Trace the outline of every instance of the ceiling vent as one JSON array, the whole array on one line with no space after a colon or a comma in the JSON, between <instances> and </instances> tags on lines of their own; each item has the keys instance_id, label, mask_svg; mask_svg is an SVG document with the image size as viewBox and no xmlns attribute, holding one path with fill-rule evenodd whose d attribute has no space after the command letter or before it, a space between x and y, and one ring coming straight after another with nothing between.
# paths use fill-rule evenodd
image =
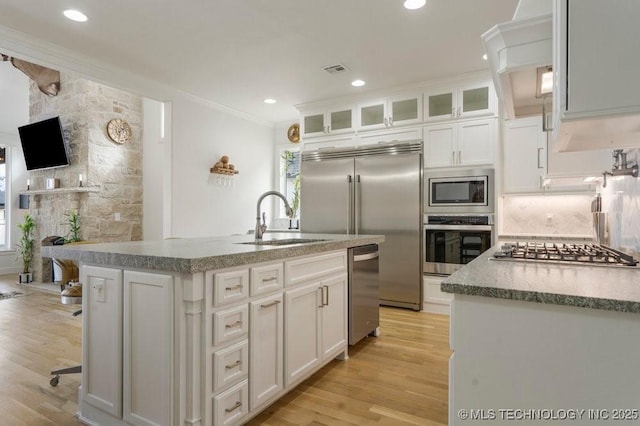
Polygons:
<instances>
[{"instance_id":1,"label":"ceiling vent","mask_svg":"<svg viewBox=\"0 0 640 426\"><path fill-rule=\"evenodd\" d=\"M335 64L337 65L326 66L322 69L330 74L340 74L345 72L348 71L347 67L341 64Z\"/></svg>"}]
</instances>

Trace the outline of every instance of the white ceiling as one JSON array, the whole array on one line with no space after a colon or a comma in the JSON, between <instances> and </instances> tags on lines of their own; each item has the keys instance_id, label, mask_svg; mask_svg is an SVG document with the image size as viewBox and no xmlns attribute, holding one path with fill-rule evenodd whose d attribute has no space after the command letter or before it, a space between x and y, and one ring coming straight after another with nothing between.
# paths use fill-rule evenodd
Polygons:
<instances>
[{"instance_id":1,"label":"white ceiling","mask_svg":"<svg viewBox=\"0 0 640 426\"><path fill-rule=\"evenodd\" d=\"M482 58L483 50L480 35L495 24L511 20L518 0L429 0L424 8L414 11L403 9L401 0L113 0L106 1L84 0L3 0L0 9L0 25L16 30L163 84L171 86L270 122L279 122L295 119L298 115L294 105L368 91L401 86L488 68ZM62 11L69 8L79 9L90 17L87 23L75 23L63 17ZM349 72L339 75L329 75L321 67L337 63L347 65ZM365 79L367 86L355 89L349 83L356 78ZM267 105L262 102L267 97L278 99L276 105Z\"/></svg>"}]
</instances>

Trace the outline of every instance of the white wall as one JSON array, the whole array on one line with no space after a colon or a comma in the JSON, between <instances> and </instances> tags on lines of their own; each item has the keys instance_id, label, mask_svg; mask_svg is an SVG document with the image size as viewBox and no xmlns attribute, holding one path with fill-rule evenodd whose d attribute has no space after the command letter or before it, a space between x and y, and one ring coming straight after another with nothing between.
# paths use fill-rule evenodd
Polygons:
<instances>
[{"instance_id":1,"label":"white wall","mask_svg":"<svg viewBox=\"0 0 640 426\"><path fill-rule=\"evenodd\" d=\"M257 198L264 192L273 189L273 166L274 148L272 127L252 122L184 97L172 98L172 204L172 222L171 237L194 237L236 234L243 234L255 227L256 207ZM223 186L216 183L216 176L209 170L222 155L227 155L239 173L233 177L231 186ZM268 197L261 207L268 214L272 211L273 197Z\"/></svg>"},{"instance_id":2,"label":"white wall","mask_svg":"<svg viewBox=\"0 0 640 426\"><path fill-rule=\"evenodd\" d=\"M0 251L0 274L19 272L21 268L13 250L16 242L19 238L19 232L17 225L29 210L18 210L18 192L26 189L26 170L18 136L17 127L28 123L29 105L29 80L23 73L16 69L8 62L0 62L0 144L9 146L11 167L7 172L7 205L11 204L11 214L7 214L7 227L10 231L8 235L8 251Z\"/></svg>"}]
</instances>

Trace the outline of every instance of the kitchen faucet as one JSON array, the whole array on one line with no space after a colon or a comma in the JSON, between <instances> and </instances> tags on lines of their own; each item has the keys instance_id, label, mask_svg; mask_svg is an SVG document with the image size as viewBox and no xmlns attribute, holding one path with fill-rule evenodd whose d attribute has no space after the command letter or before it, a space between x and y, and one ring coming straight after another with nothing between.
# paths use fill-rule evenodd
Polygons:
<instances>
[{"instance_id":1,"label":"kitchen faucet","mask_svg":"<svg viewBox=\"0 0 640 426\"><path fill-rule=\"evenodd\" d=\"M603 173L603 188L605 188L607 183L606 179L607 175L612 176L623 176L627 175L632 176L638 178L638 165L629 166L627 162L627 154L622 149L618 149L613 151L612 155L613 157L613 164L611 172L605 171Z\"/></svg>"},{"instance_id":2,"label":"kitchen faucet","mask_svg":"<svg viewBox=\"0 0 640 426\"><path fill-rule=\"evenodd\" d=\"M261 218L261 202L266 196L273 195L280 197L283 201L285 205L286 211L287 216L293 217L294 213L287 200L285 196L281 193L277 191L267 191L258 198L257 205L257 211L255 233L255 240L262 240L262 237L267 228L266 221L266 215L263 211L262 216L262 225L260 220Z\"/></svg>"}]
</instances>

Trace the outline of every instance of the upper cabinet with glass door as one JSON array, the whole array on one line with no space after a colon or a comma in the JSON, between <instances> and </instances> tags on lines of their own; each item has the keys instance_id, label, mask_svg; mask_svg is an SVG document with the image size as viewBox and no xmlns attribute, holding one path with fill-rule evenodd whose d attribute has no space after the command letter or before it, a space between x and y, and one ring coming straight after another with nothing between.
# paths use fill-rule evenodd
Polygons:
<instances>
[{"instance_id":1,"label":"upper cabinet with glass door","mask_svg":"<svg viewBox=\"0 0 640 426\"><path fill-rule=\"evenodd\" d=\"M416 93L399 95L358 104L359 119L358 126L358 130L372 130L388 128L420 123L422 120L422 102L420 94Z\"/></svg>"},{"instance_id":2,"label":"upper cabinet with glass door","mask_svg":"<svg viewBox=\"0 0 640 426\"><path fill-rule=\"evenodd\" d=\"M496 115L497 111L497 99L491 80L478 82L456 86L443 87L436 89L430 90L424 93L424 121L443 121L476 117Z\"/></svg>"},{"instance_id":3,"label":"upper cabinet with glass door","mask_svg":"<svg viewBox=\"0 0 640 426\"><path fill-rule=\"evenodd\" d=\"M301 117L301 134L303 139L305 138L323 136L353 132L355 123L355 109L352 105L344 106L325 109L315 110L303 113Z\"/></svg>"}]
</instances>

